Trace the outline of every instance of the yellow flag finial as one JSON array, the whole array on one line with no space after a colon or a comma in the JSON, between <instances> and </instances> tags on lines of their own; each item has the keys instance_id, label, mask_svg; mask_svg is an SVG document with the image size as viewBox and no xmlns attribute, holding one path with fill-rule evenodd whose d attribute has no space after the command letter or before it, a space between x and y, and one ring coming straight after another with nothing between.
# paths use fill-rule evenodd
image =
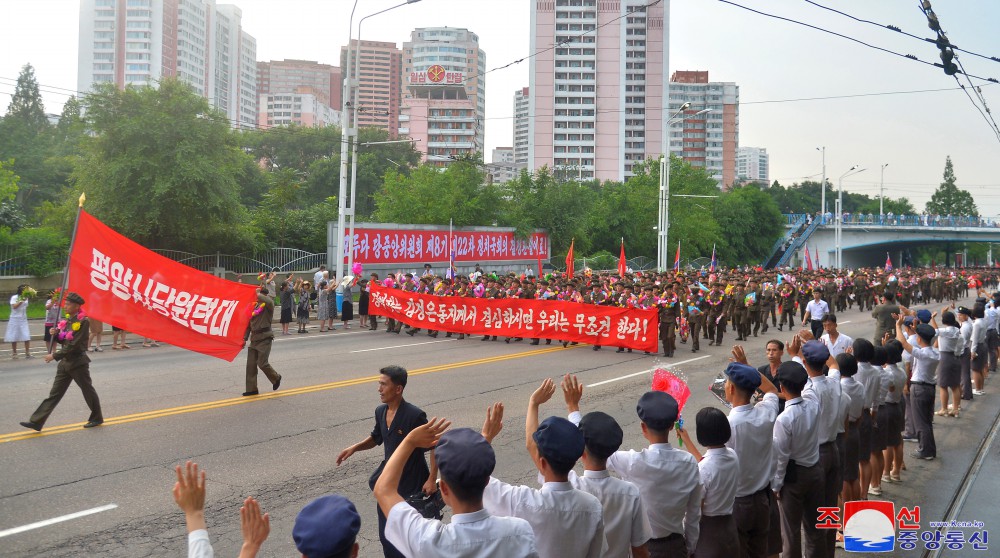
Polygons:
<instances>
[{"instance_id":1,"label":"yellow flag finial","mask_svg":"<svg viewBox=\"0 0 1000 558\"><path fill-rule=\"evenodd\" d=\"M86 195L85 193L81 193L81 195L79 199L79 207L83 208L84 203L86 200Z\"/></svg>"}]
</instances>

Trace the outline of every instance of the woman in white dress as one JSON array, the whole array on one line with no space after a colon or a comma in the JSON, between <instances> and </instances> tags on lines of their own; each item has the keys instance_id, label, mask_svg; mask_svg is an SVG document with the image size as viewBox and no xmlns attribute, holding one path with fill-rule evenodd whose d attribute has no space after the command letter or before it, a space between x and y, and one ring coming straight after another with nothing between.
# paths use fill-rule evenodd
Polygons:
<instances>
[{"instance_id":1,"label":"woman in white dress","mask_svg":"<svg viewBox=\"0 0 1000 558\"><path fill-rule=\"evenodd\" d=\"M10 319L7 325L4 338L4 342L8 342L12 344L12 359L18 359L17 348L18 342L23 342L25 358L33 358L30 352L30 333L27 318L28 298L22 296L28 285L24 284L18 286L17 293L11 297L10 302L11 308Z\"/></svg>"}]
</instances>

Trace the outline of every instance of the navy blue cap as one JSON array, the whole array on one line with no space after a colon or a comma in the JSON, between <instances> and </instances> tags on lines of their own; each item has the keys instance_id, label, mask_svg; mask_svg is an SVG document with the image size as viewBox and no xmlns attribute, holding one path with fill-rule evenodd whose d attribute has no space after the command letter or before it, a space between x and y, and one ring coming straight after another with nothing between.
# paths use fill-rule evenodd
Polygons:
<instances>
[{"instance_id":1,"label":"navy blue cap","mask_svg":"<svg viewBox=\"0 0 1000 558\"><path fill-rule=\"evenodd\" d=\"M915 320L915 318L911 316L905 316L903 320L903 324L906 326L910 326L914 324Z\"/></svg>"},{"instance_id":2,"label":"navy blue cap","mask_svg":"<svg viewBox=\"0 0 1000 558\"><path fill-rule=\"evenodd\" d=\"M785 361L780 364L776 371L775 376L776 381L782 385L790 388L795 391L801 391L808 381L808 375L804 367L799 363L792 361Z\"/></svg>"},{"instance_id":3,"label":"navy blue cap","mask_svg":"<svg viewBox=\"0 0 1000 558\"><path fill-rule=\"evenodd\" d=\"M674 397L665 392L657 391L648 391L641 396L637 405L637 414L641 421L654 430L662 431L671 428L676 421L679 413L678 404Z\"/></svg>"},{"instance_id":4,"label":"navy blue cap","mask_svg":"<svg viewBox=\"0 0 1000 558\"><path fill-rule=\"evenodd\" d=\"M538 448L540 456L555 464L570 467L581 457L584 449L584 435L576 425L564 418L558 417L547 417L539 426L532 436Z\"/></svg>"},{"instance_id":5,"label":"navy blue cap","mask_svg":"<svg viewBox=\"0 0 1000 558\"><path fill-rule=\"evenodd\" d=\"M597 458L602 459L609 457L620 448L623 440L623 430L614 418L604 412L596 411L587 414L582 417L579 428L583 435L587 450Z\"/></svg>"},{"instance_id":6,"label":"navy blue cap","mask_svg":"<svg viewBox=\"0 0 1000 558\"><path fill-rule=\"evenodd\" d=\"M761 382L760 373L754 368L746 364L735 362L730 362L724 372L727 377L735 386L744 391L753 392L760 386Z\"/></svg>"},{"instance_id":7,"label":"navy blue cap","mask_svg":"<svg viewBox=\"0 0 1000 558\"><path fill-rule=\"evenodd\" d=\"M926 342L930 343L936 335L936 331L933 326L926 324L922 323L916 326L916 331L917 335L924 339Z\"/></svg>"},{"instance_id":8,"label":"navy blue cap","mask_svg":"<svg viewBox=\"0 0 1000 558\"><path fill-rule=\"evenodd\" d=\"M923 309L917 311L916 314L917 319L922 323L927 324L932 320L932 314L929 310Z\"/></svg>"},{"instance_id":9,"label":"navy blue cap","mask_svg":"<svg viewBox=\"0 0 1000 558\"><path fill-rule=\"evenodd\" d=\"M435 448L435 458L442 477L450 483L454 483L463 487L482 487L487 484L496 464L495 452L490 444L480 433L468 428L459 428L444 432Z\"/></svg>"},{"instance_id":10,"label":"navy blue cap","mask_svg":"<svg viewBox=\"0 0 1000 558\"><path fill-rule=\"evenodd\" d=\"M823 342L814 340L803 343L802 350L803 357L807 362L816 363L822 363L827 361L830 356L829 350Z\"/></svg>"},{"instance_id":11,"label":"navy blue cap","mask_svg":"<svg viewBox=\"0 0 1000 558\"><path fill-rule=\"evenodd\" d=\"M361 525L360 515L351 501L341 495L328 495L316 499L305 506L299 513L294 523L292 536L297 549L307 558L324 558L344 552L353 546Z\"/></svg>"}]
</instances>

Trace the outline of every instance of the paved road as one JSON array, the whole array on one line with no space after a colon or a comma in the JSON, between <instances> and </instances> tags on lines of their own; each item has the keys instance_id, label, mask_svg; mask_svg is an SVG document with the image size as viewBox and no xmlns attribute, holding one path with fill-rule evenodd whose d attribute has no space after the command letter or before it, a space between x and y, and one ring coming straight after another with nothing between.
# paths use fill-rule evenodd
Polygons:
<instances>
[{"instance_id":1,"label":"paved road","mask_svg":"<svg viewBox=\"0 0 1000 558\"><path fill-rule=\"evenodd\" d=\"M170 347L95 354L92 370L108 422L101 428L82 430L88 411L76 387L72 387L40 436L17 427L47 393L55 367L39 361L8 361L9 352L0 353L0 405L5 426L0 428L0 553L9 556L177 556L186 552L183 518L172 501L173 467L190 457L208 471L207 519L218 555L236 555L240 545L238 509L245 496L256 496L272 517L272 532L261 556L294 555L291 530L297 511L312 498L331 492L346 494L362 512L361 556L379 556L373 499L366 482L381 457L381 448L357 454L338 469L334 462L340 449L365 437L373 426L372 411L378 402L375 383L378 367L400 363L412 372L406 396L433 416L446 416L459 426L480 427L487 404L502 399L506 404L505 430L496 441L499 476L511 482L535 483L535 471L523 445L524 408L529 395L543 379L572 371L590 386L585 392L584 409L602 409L618 419L626 432L625 446L644 446L634 409L636 398L648 388L656 358L639 353L617 354L612 350L510 343L397 335L355 330L278 337L271 360L284 378L280 391L243 399L243 354L232 364ZM727 363L728 350L704 345L697 355L681 344L671 368L687 377L693 391L687 409L719 404L706 388ZM960 466L961 449L930 463L910 463L909 482L897 488L913 494ZM961 418L941 427L956 429L988 415L980 401L987 402L995 419L1000 394L975 401ZM841 315L842 331L853 336L872 335L872 318L854 311ZM2 531L109 505L117 507L5 537ZM752 363L763 364L763 343L773 335L787 339L788 330L754 338L745 344ZM565 414L560 400L543 407L543 414Z\"/></svg>"}]
</instances>

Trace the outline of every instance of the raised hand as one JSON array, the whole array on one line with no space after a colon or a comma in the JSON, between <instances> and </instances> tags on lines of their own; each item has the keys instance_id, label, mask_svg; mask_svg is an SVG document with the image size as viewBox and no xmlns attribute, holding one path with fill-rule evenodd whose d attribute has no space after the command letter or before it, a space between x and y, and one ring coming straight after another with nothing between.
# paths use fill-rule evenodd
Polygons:
<instances>
[{"instance_id":1,"label":"raised hand","mask_svg":"<svg viewBox=\"0 0 1000 558\"><path fill-rule=\"evenodd\" d=\"M262 514L259 503L252 497L248 497L240 509L241 529L243 537L243 545L240 556L242 558L255 556L270 533L270 521L269 514Z\"/></svg>"},{"instance_id":2,"label":"raised hand","mask_svg":"<svg viewBox=\"0 0 1000 558\"><path fill-rule=\"evenodd\" d=\"M562 380L561 385L567 407L570 412L579 411L579 404L582 398L584 388L575 375L570 374L566 374Z\"/></svg>"},{"instance_id":3,"label":"raised hand","mask_svg":"<svg viewBox=\"0 0 1000 558\"><path fill-rule=\"evenodd\" d=\"M494 438L500 433L503 427L503 422L504 406L502 402L496 402L488 407L483 427L481 433L486 440L491 443Z\"/></svg>"},{"instance_id":4,"label":"raised hand","mask_svg":"<svg viewBox=\"0 0 1000 558\"><path fill-rule=\"evenodd\" d=\"M740 345L734 345L734 346L731 352L731 356L730 361L744 364L748 364L748 360L744 348Z\"/></svg>"},{"instance_id":5,"label":"raised hand","mask_svg":"<svg viewBox=\"0 0 1000 558\"><path fill-rule=\"evenodd\" d=\"M451 422L444 418L433 417L429 422L414 429L405 437L417 447L422 448L430 448L436 445L441 436L450 426Z\"/></svg>"},{"instance_id":6,"label":"raised hand","mask_svg":"<svg viewBox=\"0 0 1000 558\"><path fill-rule=\"evenodd\" d=\"M546 378L530 397L529 402L535 405L540 405L545 403L552 397L555 392L555 386L554 381L550 378Z\"/></svg>"},{"instance_id":7,"label":"raised hand","mask_svg":"<svg viewBox=\"0 0 1000 558\"><path fill-rule=\"evenodd\" d=\"M205 502L205 487L206 475L204 471L199 472L197 464L189 460L182 471L181 465L175 468L177 479L173 489L173 495L176 503L185 513L189 513L203 510Z\"/></svg>"}]
</instances>

